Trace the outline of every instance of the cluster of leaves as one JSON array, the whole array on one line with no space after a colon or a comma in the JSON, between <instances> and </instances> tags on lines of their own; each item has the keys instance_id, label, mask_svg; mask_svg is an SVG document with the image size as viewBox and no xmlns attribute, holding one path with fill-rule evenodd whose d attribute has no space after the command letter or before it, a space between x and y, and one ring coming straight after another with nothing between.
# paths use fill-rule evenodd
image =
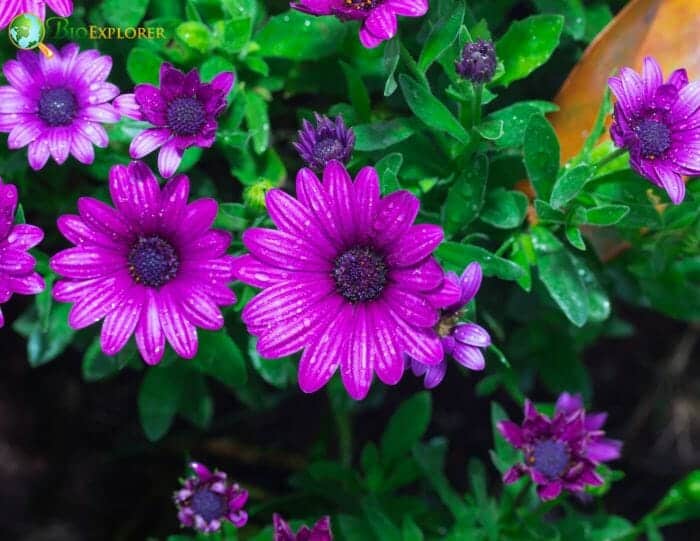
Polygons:
<instances>
[{"instance_id":1,"label":"cluster of leaves","mask_svg":"<svg viewBox=\"0 0 700 541\"><path fill-rule=\"evenodd\" d=\"M562 166L557 135L545 116L557 108L550 101L521 99L523 95L551 96L561 80L561 65L569 65L612 16L610 3L575 0L491 1L433 0L424 19L401 19L400 36L371 51L361 48L354 27L330 17L314 18L289 9L287 3L252 0L105 0L99 4L77 2L71 24L165 27L166 40L82 42L81 47L97 47L114 57L113 81L126 92L139 82L157 83L159 66L166 60L183 69L198 68L204 80L223 70L236 71L237 79L227 112L221 118L215 149L188 149L181 169L193 179L193 196L215 196L221 203L216 226L234 232L233 252L241 252L240 232L267 222L261 195L271 186L289 187L300 164L290 145L299 122L315 111L342 116L355 131L357 142L350 170L373 164L379 172L383 193L407 188L422 199L421 221L442 224L447 236L436 255L447 268L458 271L478 260L487 278L479 302L479 315L494 336L487 369L476 390L485 397L502 388L519 403L539 379L553 394L565 390L590 396L590 380L580 357L583 349L603 335L630 333L630 327L611 312L615 298L691 321L700 316L700 184L689 182L686 203L670 208L664 194L628 169L625 158L608 161L610 143L598 144L611 106L608 95L580 153ZM439 438L423 441L431 417L430 396L421 392L400 407L377 445L368 443L359 456L359 471L348 448L341 461L317 461L291 481L296 499L308 503L304 516L333 512L339 538L349 540L494 539L630 539L643 532L657 540L659 527L700 515L697 474L680 483L637 525L598 510L592 515L569 503L541 506L524 481L492 497L485 465L472 461L469 466L470 490L466 495L456 492L443 473L447 442ZM115 376L125 368L143 372L138 402L144 433L153 441L166 435L178 415L204 430L215 416L210 385L222 385L251 411L274 408L287 389L296 388L295 359L261 360L238 315L255 291L237 284L238 304L226 311L226 330L216 333L200 332L200 352L194 361L182 362L169 352L159 367L144 369L132 345L113 359L101 354L95 328L75 333L66 325L68 306L55 303L47 290L13 325L26 338L29 362L35 367L54 360L69 347L83 354L83 375L88 382ZM110 129L110 148L99 150L93 167L51 166L39 175L29 171L23 153L0 150L0 175L20 186L25 211L49 232L46 252L60 246L52 220L61 213L73 212L79 194L107 198L106 178L109 166L126 161L128 143L141 127L126 118ZM459 79L453 66L465 42L493 38L500 62L493 81L481 88ZM342 421L354 412L337 384L328 390L333 413ZM493 458L499 471L516 458L497 436ZM603 240L627 250L603 265L595 247ZM46 256L39 254L39 270L53 283ZM264 502L254 513L269 513L278 502ZM220 539L237 539L237 532L225 529ZM5 44L0 57L7 60L15 53ZM505 15L512 10L525 16L514 22ZM251 539L269 539L268 529ZM494 405L495 420L503 413Z\"/></svg>"}]
</instances>

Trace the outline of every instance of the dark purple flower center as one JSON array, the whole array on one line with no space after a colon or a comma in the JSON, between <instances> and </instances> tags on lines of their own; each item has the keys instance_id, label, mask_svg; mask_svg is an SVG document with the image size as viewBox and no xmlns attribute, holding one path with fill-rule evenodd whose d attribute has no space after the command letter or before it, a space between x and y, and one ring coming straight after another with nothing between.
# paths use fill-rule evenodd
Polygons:
<instances>
[{"instance_id":1,"label":"dark purple flower center","mask_svg":"<svg viewBox=\"0 0 700 541\"><path fill-rule=\"evenodd\" d=\"M176 250L170 243L159 236L140 236L128 254L129 271L136 282L150 287L159 288L173 279L177 274L180 264L179 257Z\"/></svg>"},{"instance_id":2,"label":"dark purple flower center","mask_svg":"<svg viewBox=\"0 0 700 541\"><path fill-rule=\"evenodd\" d=\"M167 116L168 124L172 130L178 135L185 136L190 136L199 134L206 121L206 111L201 101L193 97L180 97L175 99L168 105Z\"/></svg>"},{"instance_id":3,"label":"dark purple flower center","mask_svg":"<svg viewBox=\"0 0 700 541\"><path fill-rule=\"evenodd\" d=\"M317 142L313 149L313 157L315 161L325 164L332 160L344 161L345 153L345 146L336 138L332 138L324 138Z\"/></svg>"},{"instance_id":4,"label":"dark purple flower center","mask_svg":"<svg viewBox=\"0 0 700 541\"><path fill-rule=\"evenodd\" d=\"M560 477L565 471L568 465L570 456L568 449L565 443L561 441L550 439L537 442L531 455L529 461L533 467L548 478L553 479Z\"/></svg>"},{"instance_id":5,"label":"dark purple flower center","mask_svg":"<svg viewBox=\"0 0 700 541\"><path fill-rule=\"evenodd\" d=\"M74 94L69 90L62 87L43 90L39 99L38 110L38 115L44 122L50 126L63 126L68 125L72 122L77 110L77 103Z\"/></svg>"},{"instance_id":6,"label":"dark purple flower center","mask_svg":"<svg viewBox=\"0 0 700 541\"><path fill-rule=\"evenodd\" d=\"M343 0L343 3L346 8L353 9L360 11L368 11L378 6L383 0Z\"/></svg>"},{"instance_id":7,"label":"dark purple flower center","mask_svg":"<svg viewBox=\"0 0 700 541\"><path fill-rule=\"evenodd\" d=\"M476 83L485 83L491 80L495 72L497 62L495 49L492 42L484 40L480 40L473 43L469 43L464 46L461 57L456 64L456 70L462 77Z\"/></svg>"},{"instance_id":8,"label":"dark purple flower center","mask_svg":"<svg viewBox=\"0 0 700 541\"><path fill-rule=\"evenodd\" d=\"M228 512L226 499L224 495L212 491L207 488L200 488L192 497L190 505L195 514L200 515L205 521L209 522L224 517Z\"/></svg>"},{"instance_id":9,"label":"dark purple flower center","mask_svg":"<svg viewBox=\"0 0 700 541\"><path fill-rule=\"evenodd\" d=\"M671 145L671 131L665 124L659 121L650 119L646 119L637 126L636 131L640 143L642 156L648 158L655 158L663 154Z\"/></svg>"},{"instance_id":10,"label":"dark purple flower center","mask_svg":"<svg viewBox=\"0 0 700 541\"><path fill-rule=\"evenodd\" d=\"M343 253L335 259L332 273L336 286L336 290L346 299L352 303L366 302L378 298L387 282L387 266L382 256L369 247L355 247Z\"/></svg>"}]
</instances>

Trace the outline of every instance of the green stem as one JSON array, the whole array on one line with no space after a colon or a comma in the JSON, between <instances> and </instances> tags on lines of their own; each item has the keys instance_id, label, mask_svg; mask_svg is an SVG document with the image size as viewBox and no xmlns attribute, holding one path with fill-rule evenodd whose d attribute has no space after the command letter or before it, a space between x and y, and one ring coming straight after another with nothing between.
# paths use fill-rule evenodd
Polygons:
<instances>
[{"instance_id":1,"label":"green stem","mask_svg":"<svg viewBox=\"0 0 700 541\"><path fill-rule=\"evenodd\" d=\"M416 62L413 58L410 52L406 47L403 42L400 42L400 57L408 69L426 88L430 88L430 86L426 76L419 68Z\"/></svg>"},{"instance_id":2,"label":"green stem","mask_svg":"<svg viewBox=\"0 0 700 541\"><path fill-rule=\"evenodd\" d=\"M507 516L516 511L520 506L523 500L530 488L530 482L526 481L520 489L509 505L505 507L504 511L504 515Z\"/></svg>"},{"instance_id":3,"label":"green stem","mask_svg":"<svg viewBox=\"0 0 700 541\"><path fill-rule=\"evenodd\" d=\"M346 467L351 467L353 451L351 419L348 410L342 406L341 401L335 399L328 385L328 397L334 417L338 434L338 444L341 464Z\"/></svg>"},{"instance_id":4,"label":"green stem","mask_svg":"<svg viewBox=\"0 0 700 541\"><path fill-rule=\"evenodd\" d=\"M481 84L474 84L473 88L474 90L474 94L472 103L473 109L473 125L477 125L480 124L481 118L481 112L482 108L481 105L483 85Z\"/></svg>"},{"instance_id":5,"label":"green stem","mask_svg":"<svg viewBox=\"0 0 700 541\"><path fill-rule=\"evenodd\" d=\"M599 169L622 155L628 151L624 148L618 148L594 164L593 164L596 169Z\"/></svg>"}]
</instances>

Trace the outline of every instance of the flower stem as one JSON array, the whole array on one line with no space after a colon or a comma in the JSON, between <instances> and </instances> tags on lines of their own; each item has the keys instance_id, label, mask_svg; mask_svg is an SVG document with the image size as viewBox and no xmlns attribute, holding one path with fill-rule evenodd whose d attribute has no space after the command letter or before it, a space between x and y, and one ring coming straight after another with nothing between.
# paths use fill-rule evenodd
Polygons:
<instances>
[{"instance_id":1,"label":"flower stem","mask_svg":"<svg viewBox=\"0 0 700 541\"><path fill-rule=\"evenodd\" d=\"M473 116L472 121L474 126L480 124L481 118L481 107L483 84L474 84L473 88L474 92L472 104L473 110Z\"/></svg>"},{"instance_id":2,"label":"flower stem","mask_svg":"<svg viewBox=\"0 0 700 541\"><path fill-rule=\"evenodd\" d=\"M348 409L344 407L343 400L339 400L334 394L330 386L327 386L328 397L334 417L338 434L338 444L341 464L346 467L351 467L353 451L351 418Z\"/></svg>"},{"instance_id":3,"label":"flower stem","mask_svg":"<svg viewBox=\"0 0 700 541\"><path fill-rule=\"evenodd\" d=\"M622 155L627 152L627 148L618 148L594 164L593 164L596 169L599 169Z\"/></svg>"}]
</instances>

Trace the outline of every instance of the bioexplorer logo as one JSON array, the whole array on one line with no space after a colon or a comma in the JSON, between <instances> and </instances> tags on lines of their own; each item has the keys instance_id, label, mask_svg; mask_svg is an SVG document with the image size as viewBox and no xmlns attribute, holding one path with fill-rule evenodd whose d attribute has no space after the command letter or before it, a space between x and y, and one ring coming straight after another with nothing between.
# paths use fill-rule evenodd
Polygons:
<instances>
[{"instance_id":1,"label":"bioexplorer logo","mask_svg":"<svg viewBox=\"0 0 700 541\"><path fill-rule=\"evenodd\" d=\"M8 28L9 41L16 47L23 50L29 50L39 48L44 55L50 58L54 54L51 50L43 44L45 33L45 27L43 21L36 15L30 13L27 13L16 16L11 22Z\"/></svg>"},{"instance_id":2,"label":"bioexplorer logo","mask_svg":"<svg viewBox=\"0 0 700 541\"><path fill-rule=\"evenodd\" d=\"M100 40L129 40L144 39L149 40L162 39L166 39L165 28L161 27L150 27L132 26L124 27L91 25L83 26L73 26L68 18L55 17L47 18L46 25L46 31L48 39L69 40L81 39Z\"/></svg>"},{"instance_id":3,"label":"bioexplorer logo","mask_svg":"<svg viewBox=\"0 0 700 541\"><path fill-rule=\"evenodd\" d=\"M124 28L120 27L91 25L83 26L73 26L68 18L50 17L45 23L37 16L31 13L24 13L14 18L8 28L9 41L16 47L23 50L39 48L44 55L48 57L53 56L53 52L43 43L44 39L69 40L83 39L102 40L166 39L165 27L138 27L132 26Z\"/></svg>"}]
</instances>

